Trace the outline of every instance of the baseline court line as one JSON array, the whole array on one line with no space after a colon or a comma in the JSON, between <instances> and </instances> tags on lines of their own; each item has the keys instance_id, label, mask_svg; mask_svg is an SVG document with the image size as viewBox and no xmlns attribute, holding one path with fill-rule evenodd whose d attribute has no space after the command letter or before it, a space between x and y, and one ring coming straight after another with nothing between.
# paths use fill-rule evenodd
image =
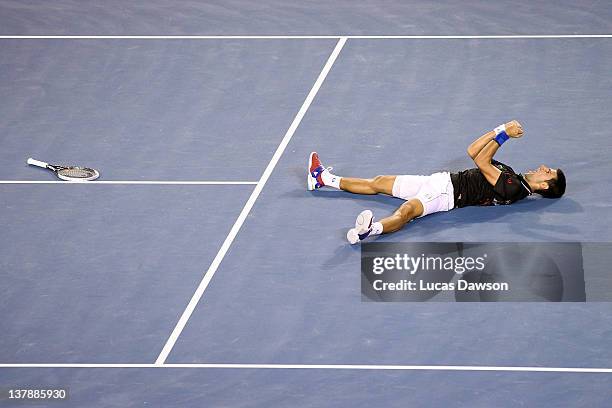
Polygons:
<instances>
[{"instance_id":1,"label":"baseline court line","mask_svg":"<svg viewBox=\"0 0 612 408\"><path fill-rule=\"evenodd\" d=\"M136 363L121 364L103 363L23 363L9 364L0 364L0 368L113 368L117 369L132 368L159 368L198 369L281 369L304 370L366 370L381 371L385 370L406 371L482 371L505 372L542 372L565 373L599 373L612 374L612 368L560 367L516 366L488 366L434 365L380 365L338 364L215 364L195 363L177 364L170 363L166 364Z\"/></svg>"},{"instance_id":2,"label":"baseline court line","mask_svg":"<svg viewBox=\"0 0 612 408\"><path fill-rule=\"evenodd\" d=\"M103 39L125 39L148 40L204 40L213 39L217 40L228 39L238 39L242 40L259 39L264 39L268 40L275 39L353 39L550 39L573 38L612 38L612 34L568 34L532 35L527 34L523 35L288 35L284 36L280 35L182 35L56 35L1 35L0 39L82 39L80 40L92 39L96 40Z\"/></svg>"},{"instance_id":3,"label":"baseline court line","mask_svg":"<svg viewBox=\"0 0 612 408\"><path fill-rule=\"evenodd\" d=\"M228 250L255 203L281 156L315 97L343 47L346 42L346 38L340 38L337 43L316 81L291 124L253 191L226 238L191 299L159 355L155 364L164 364L203 294L225 256Z\"/></svg>"},{"instance_id":4,"label":"baseline court line","mask_svg":"<svg viewBox=\"0 0 612 408\"><path fill-rule=\"evenodd\" d=\"M82 182L75 182L55 180L53 181L25 180L0 180L0 184L58 184L81 185L107 184L126 185L255 185L259 182L253 181L149 181L127 180L98 180Z\"/></svg>"}]
</instances>

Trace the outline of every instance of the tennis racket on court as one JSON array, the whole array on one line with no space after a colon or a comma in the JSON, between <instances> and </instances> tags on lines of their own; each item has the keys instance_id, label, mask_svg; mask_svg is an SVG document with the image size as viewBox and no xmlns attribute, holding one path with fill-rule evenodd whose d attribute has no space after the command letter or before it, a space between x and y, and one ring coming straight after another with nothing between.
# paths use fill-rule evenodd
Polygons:
<instances>
[{"instance_id":1,"label":"tennis racket on court","mask_svg":"<svg viewBox=\"0 0 612 408\"><path fill-rule=\"evenodd\" d=\"M47 169L54 172L58 178L68 181L89 181L97 179L99 177L99 173L97 170L85 167L71 166L53 165L31 158L27 158L27 164Z\"/></svg>"}]
</instances>

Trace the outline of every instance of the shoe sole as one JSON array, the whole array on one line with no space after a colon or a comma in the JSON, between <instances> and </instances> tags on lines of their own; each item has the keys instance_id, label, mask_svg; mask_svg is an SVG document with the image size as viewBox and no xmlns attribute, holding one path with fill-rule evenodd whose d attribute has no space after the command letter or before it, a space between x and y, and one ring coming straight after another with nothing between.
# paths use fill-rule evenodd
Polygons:
<instances>
[{"instance_id":1,"label":"shoe sole","mask_svg":"<svg viewBox=\"0 0 612 408\"><path fill-rule=\"evenodd\" d=\"M363 210L357 217L355 223L355 228L350 229L347 233L347 239L351 245L353 245L360 242L359 235L369 229L371 225L373 218L373 214L371 210Z\"/></svg>"},{"instance_id":2,"label":"shoe sole","mask_svg":"<svg viewBox=\"0 0 612 408\"><path fill-rule=\"evenodd\" d=\"M359 242L359 238L358 234L354 228L348 231L346 237L348 241L351 245L357 244Z\"/></svg>"},{"instance_id":3,"label":"shoe sole","mask_svg":"<svg viewBox=\"0 0 612 408\"><path fill-rule=\"evenodd\" d=\"M307 166L308 171L307 178L307 187L308 191L312 191L315 190L315 185L316 181L310 174L310 169L312 166L312 157L315 152L311 152L309 156L308 167Z\"/></svg>"},{"instance_id":4,"label":"shoe sole","mask_svg":"<svg viewBox=\"0 0 612 408\"><path fill-rule=\"evenodd\" d=\"M363 210L358 216L355 222L355 228L359 230L360 233L364 232L369 228L373 218L373 214L371 210ZM365 227L363 226L368 225Z\"/></svg>"}]
</instances>

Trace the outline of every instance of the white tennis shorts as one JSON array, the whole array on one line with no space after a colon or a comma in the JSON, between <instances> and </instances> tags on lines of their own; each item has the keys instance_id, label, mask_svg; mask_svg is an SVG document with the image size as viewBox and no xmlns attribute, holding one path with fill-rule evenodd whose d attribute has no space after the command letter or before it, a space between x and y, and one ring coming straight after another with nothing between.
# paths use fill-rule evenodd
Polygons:
<instances>
[{"instance_id":1,"label":"white tennis shorts","mask_svg":"<svg viewBox=\"0 0 612 408\"><path fill-rule=\"evenodd\" d=\"M415 199L419 199L423 205L424 211L421 217L435 212L448 211L454 208L454 191L449 172L439 172L428 176L402 175L396 176L392 191L394 197L400 198L406 200Z\"/></svg>"}]
</instances>

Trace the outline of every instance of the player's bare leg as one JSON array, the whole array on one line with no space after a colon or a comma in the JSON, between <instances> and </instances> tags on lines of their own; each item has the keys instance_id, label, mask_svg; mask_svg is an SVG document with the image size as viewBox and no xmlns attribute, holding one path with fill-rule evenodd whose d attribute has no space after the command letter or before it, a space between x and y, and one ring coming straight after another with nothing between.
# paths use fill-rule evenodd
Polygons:
<instances>
[{"instance_id":1,"label":"player's bare leg","mask_svg":"<svg viewBox=\"0 0 612 408\"><path fill-rule=\"evenodd\" d=\"M402 204L392 215L382 219L379 221L383 227L383 233L389 233L397 231L403 228L410 221L422 215L424 210L421 201L418 199L412 199Z\"/></svg>"},{"instance_id":2,"label":"player's bare leg","mask_svg":"<svg viewBox=\"0 0 612 408\"><path fill-rule=\"evenodd\" d=\"M367 179L342 177L339 185L341 190L357 194L383 194L392 195L392 191L396 176L386 175L380 175L373 178Z\"/></svg>"},{"instance_id":3,"label":"player's bare leg","mask_svg":"<svg viewBox=\"0 0 612 408\"><path fill-rule=\"evenodd\" d=\"M365 210L360 213L356 220L354 228L350 229L347 233L347 239L352 245L360 242L369 236L389 233L397 231L401 229L409 222L413 219L422 215L424 211L421 201L417 199L411 199L403 204L390 216L384 218L377 222L373 221L374 217L370 210Z\"/></svg>"},{"instance_id":4,"label":"player's bare leg","mask_svg":"<svg viewBox=\"0 0 612 408\"><path fill-rule=\"evenodd\" d=\"M314 190L326 186L357 194L364 194L369 195L382 193L381 194L392 195L392 191L396 176L388 175L378 176L366 179L360 178L339 177L331 173L331 168L327 168L323 166L316 152L312 152L309 157L308 170L309 168L307 183L308 190Z\"/></svg>"}]
</instances>

